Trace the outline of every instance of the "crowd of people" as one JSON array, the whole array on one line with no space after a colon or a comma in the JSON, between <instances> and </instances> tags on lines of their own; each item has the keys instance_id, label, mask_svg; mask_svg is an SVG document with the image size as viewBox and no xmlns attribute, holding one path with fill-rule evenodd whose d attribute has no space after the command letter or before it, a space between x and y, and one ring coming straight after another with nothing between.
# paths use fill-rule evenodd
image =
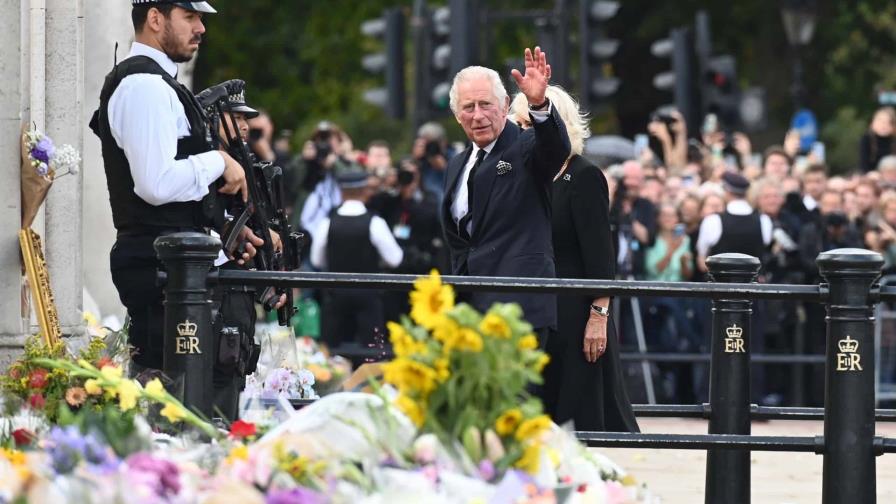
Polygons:
<instances>
[{"instance_id":1,"label":"crowd of people","mask_svg":"<svg viewBox=\"0 0 896 504\"><path fill-rule=\"evenodd\" d=\"M720 220L708 216L756 213L761 219L757 234L734 246L734 250L761 257L761 283L819 283L815 259L820 252L842 247L863 247L880 252L885 258L885 273L896 271L896 112L888 106L877 110L861 143L857 169L833 175L815 150L803 153L798 132L790 130L780 144L757 151L743 132L724 133L710 114L698 135L690 134L681 115L672 109L654 115L647 127L650 142L634 149L630 159L600 160L610 191L611 225L619 278L665 281L706 281L706 257L719 252ZM450 143L443 125L429 122L419 128L410 153L399 157L382 139L368 143L366 150L356 149L348 133L324 120L295 156L288 151L287 131L274 141L270 119L263 114L251 126L260 131L250 140L258 154L286 167L295 223L315 242L322 224L344 200L340 178L353 173L365 173L365 185L348 192L383 223L375 227L383 235L391 235L401 254L379 251L380 263L364 266L364 272L426 273L433 268L449 272L448 258L438 214L448 160L464 146ZM650 352L708 352L708 301L666 298L642 298L638 306L642 324L633 324L631 302L618 303L623 349L636 347L636 326L641 325ZM824 353L823 310L808 304L759 302L756 308L760 323L753 339L753 352ZM698 364L659 364L655 370L661 379L658 395L664 401L688 403L706 399L706 367ZM773 365L756 373L756 400L770 405L799 401L817 405L822 393L808 374L806 390L795 392L790 368ZM395 318L407 308L402 294L386 292L381 297L359 296L360 306L382 302L370 324ZM326 319L344 320L336 314L327 317L327 304L338 305L331 295L320 293L324 316L322 335L334 334ZM802 323L805 345L795 347L793 334ZM311 252L308 267L326 269L326 261L316 260ZM368 338L367 329L358 328L354 341L363 344ZM735 188L725 178L733 173L740 175ZM335 334L345 334L341 325Z\"/></svg>"}]
</instances>

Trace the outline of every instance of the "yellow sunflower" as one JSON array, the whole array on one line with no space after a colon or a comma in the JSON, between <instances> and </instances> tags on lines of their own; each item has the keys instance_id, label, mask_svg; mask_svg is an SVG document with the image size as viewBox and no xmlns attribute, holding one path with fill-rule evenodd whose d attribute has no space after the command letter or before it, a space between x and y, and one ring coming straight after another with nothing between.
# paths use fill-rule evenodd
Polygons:
<instances>
[{"instance_id":1,"label":"yellow sunflower","mask_svg":"<svg viewBox=\"0 0 896 504\"><path fill-rule=\"evenodd\" d=\"M424 406L411 398L403 394L399 394L395 400L395 404L418 428L423 425L425 418Z\"/></svg>"},{"instance_id":2,"label":"yellow sunflower","mask_svg":"<svg viewBox=\"0 0 896 504\"><path fill-rule=\"evenodd\" d=\"M419 362L406 358L398 358L383 365L383 374L385 381L395 386L401 391L412 390L419 391L424 394L428 394L435 388L437 375L436 371L428 366Z\"/></svg>"},{"instance_id":3,"label":"yellow sunflower","mask_svg":"<svg viewBox=\"0 0 896 504\"><path fill-rule=\"evenodd\" d=\"M481 322L479 328L482 333L506 339L511 337L511 329L507 322L499 315L492 313L485 316Z\"/></svg>"},{"instance_id":4,"label":"yellow sunflower","mask_svg":"<svg viewBox=\"0 0 896 504\"><path fill-rule=\"evenodd\" d=\"M467 328L461 328L455 341L454 346L458 351L481 352L483 348L483 341L481 336L474 330Z\"/></svg>"},{"instance_id":5,"label":"yellow sunflower","mask_svg":"<svg viewBox=\"0 0 896 504\"><path fill-rule=\"evenodd\" d=\"M403 326L394 322L388 322L387 325L390 335L390 340L392 344L394 353L398 357L405 357L414 354L421 354L426 352L426 344L422 342L417 341L407 332Z\"/></svg>"},{"instance_id":6,"label":"yellow sunflower","mask_svg":"<svg viewBox=\"0 0 896 504\"><path fill-rule=\"evenodd\" d=\"M528 440L536 437L551 426L551 419L546 415L540 415L524 421L520 424L516 432L515 436L517 440L522 441Z\"/></svg>"},{"instance_id":7,"label":"yellow sunflower","mask_svg":"<svg viewBox=\"0 0 896 504\"><path fill-rule=\"evenodd\" d=\"M527 445L522 456L514 463L514 466L528 473L533 475L537 473L540 467L541 451L541 446L537 443L532 443Z\"/></svg>"},{"instance_id":8,"label":"yellow sunflower","mask_svg":"<svg viewBox=\"0 0 896 504\"><path fill-rule=\"evenodd\" d=\"M446 313L454 307L455 298L453 288L449 285L443 285L438 270L432 270L430 276L417 279L414 284L414 291L410 293L411 311L411 318L418 324L429 330L431 330L443 321Z\"/></svg>"},{"instance_id":9,"label":"yellow sunflower","mask_svg":"<svg viewBox=\"0 0 896 504\"><path fill-rule=\"evenodd\" d=\"M518 342L518 348L522 350L532 350L538 348L538 343L537 338L533 334L529 334L522 337Z\"/></svg>"},{"instance_id":10,"label":"yellow sunflower","mask_svg":"<svg viewBox=\"0 0 896 504\"><path fill-rule=\"evenodd\" d=\"M498 434L502 436L507 436L514 433L522 418L522 412L517 407L504 412L495 422L495 429Z\"/></svg>"}]
</instances>

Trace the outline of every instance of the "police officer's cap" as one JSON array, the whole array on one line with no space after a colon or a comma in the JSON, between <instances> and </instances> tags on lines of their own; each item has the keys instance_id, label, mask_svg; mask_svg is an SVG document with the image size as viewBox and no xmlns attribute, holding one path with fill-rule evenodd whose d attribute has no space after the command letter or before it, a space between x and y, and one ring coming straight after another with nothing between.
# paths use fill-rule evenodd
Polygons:
<instances>
[{"instance_id":1,"label":"police officer's cap","mask_svg":"<svg viewBox=\"0 0 896 504\"><path fill-rule=\"evenodd\" d=\"M350 171L341 174L337 177L337 181L340 188L345 189L361 189L367 187L368 174L363 171Z\"/></svg>"},{"instance_id":2,"label":"police officer's cap","mask_svg":"<svg viewBox=\"0 0 896 504\"><path fill-rule=\"evenodd\" d=\"M193 2L170 0L132 0L132 6L145 5L151 5L170 4L192 11L204 13L215 13L217 12L209 3L204 1L200 2Z\"/></svg>"},{"instance_id":3,"label":"police officer's cap","mask_svg":"<svg viewBox=\"0 0 896 504\"><path fill-rule=\"evenodd\" d=\"M746 194L750 186L750 181L738 173L731 171L723 173L722 179L722 183L725 190L735 195L742 196Z\"/></svg>"},{"instance_id":4,"label":"police officer's cap","mask_svg":"<svg viewBox=\"0 0 896 504\"><path fill-rule=\"evenodd\" d=\"M239 89L237 93L228 94L228 99L227 101L230 111L243 113L248 120L259 116L259 111L248 106L245 99L245 89Z\"/></svg>"}]
</instances>

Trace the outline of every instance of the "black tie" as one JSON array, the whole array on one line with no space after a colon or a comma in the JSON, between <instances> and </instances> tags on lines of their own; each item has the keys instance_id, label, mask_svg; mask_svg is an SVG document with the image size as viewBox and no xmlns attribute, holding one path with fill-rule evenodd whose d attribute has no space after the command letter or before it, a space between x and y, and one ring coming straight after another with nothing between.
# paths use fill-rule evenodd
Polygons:
<instances>
[{"instance_id":1,"label":"black tie","mask_svg":"<svg viewBox=\"0 0 896 504\"><path fill-rule=\"evenodd\" d=\"M467 232L467 225L472 218L472 207L475 175L478 168L481 164L484 158L487 153L484 149L480 149L477 154L476 160L471 169L467 180L468 198L468 204L467 213L458 221L459 234L469 240L469 236Z\"/></svg>"}]
</instances>

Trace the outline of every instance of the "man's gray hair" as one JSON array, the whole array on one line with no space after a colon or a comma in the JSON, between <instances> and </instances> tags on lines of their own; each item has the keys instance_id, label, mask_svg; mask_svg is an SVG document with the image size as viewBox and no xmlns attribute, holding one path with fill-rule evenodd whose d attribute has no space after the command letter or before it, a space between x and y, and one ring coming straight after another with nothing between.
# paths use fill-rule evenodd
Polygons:
<instances>
[{"instance_id":1,"label":"man's gray hair","mask_svg":"<svg viewBox=\"0 0 896 504\"><path fill-rule=\"evenodd\" d=\"M426 122L419 127L417 131L417 137L424 138L429 141L438 141L440 142L446 139L446 132L444 127L440 124L436 122Z\"/></svg>"},{"instance_id":2,"label":"man's gray hair","mask_svg":"<svg viewBox=\"0 0 896 504\"><path fill-rule=\"evenodd\" d=\"M455 115L458 113L458 87L460 83L483 78L487 79L492 83L493 93L498 99L498 105L502 107L506 106L506 102L508 95L499 75L496 71L482 66L471 66L463 69L455 75L449 94L449 102L450 108Z\"/></svg>"}]
</instances>

